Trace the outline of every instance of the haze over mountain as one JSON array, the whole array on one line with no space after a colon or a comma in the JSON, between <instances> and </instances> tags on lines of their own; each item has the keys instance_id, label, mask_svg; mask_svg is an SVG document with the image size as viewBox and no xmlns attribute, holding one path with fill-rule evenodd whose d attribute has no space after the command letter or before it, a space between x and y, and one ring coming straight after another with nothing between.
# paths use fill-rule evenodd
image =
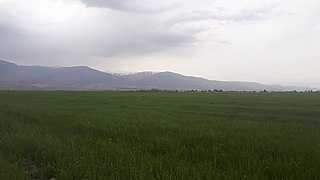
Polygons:
<instances>
[{"instance_id":1,"label":"haze over mountain","mask_svg":"<svg viewBox=\"0 0 320 180\"><path fill-rule=\"evenodd\" d=\"M273 91L304 90L307 88L299 87L289 87L277 85L267 85L251 82L232 82L209 80L198 77L186 76L171 72L143 72L124 75L105 73L86 66L62 67L57 68L55 67L29 66L20 66L6 61L0 60L0 89L11 89L24 90L31 89L54 90L134 90L141 89L182 90L212 90L217 89L227 91L260 91L264 90Z\"/></svg>"}]
</instances>

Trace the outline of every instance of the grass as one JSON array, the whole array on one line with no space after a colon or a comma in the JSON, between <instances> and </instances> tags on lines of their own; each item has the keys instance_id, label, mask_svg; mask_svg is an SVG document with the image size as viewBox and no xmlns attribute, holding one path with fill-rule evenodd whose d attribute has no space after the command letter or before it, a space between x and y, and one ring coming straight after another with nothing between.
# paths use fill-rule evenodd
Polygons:
<instances>
[{"instance_id":1,"label":"grass","mask_svg":"<svg viewBox=\"0 0 320 180\"><path fill-rule=\"evenodd\" d=\"M65 179L158 179L319 179L320 173L320 94L297 94L239 93L191 93L111 92L18 92L0 91L0 179L48 179L52 178Z\"/></svg>"}]
</instances>

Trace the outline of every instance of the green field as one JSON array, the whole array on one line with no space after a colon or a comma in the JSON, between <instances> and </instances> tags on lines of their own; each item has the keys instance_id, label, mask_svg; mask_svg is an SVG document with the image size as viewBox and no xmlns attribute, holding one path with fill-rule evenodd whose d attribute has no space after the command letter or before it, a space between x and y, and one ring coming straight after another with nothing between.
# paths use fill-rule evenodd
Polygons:
<instances>
[{"instance_id":1,"label":"green field","mask_svg":"<svg viewBox=\"0 0 320 180\"><path fill-rule=\"evenodd\" d=\"M126 92L17 92L0 91L0 179L47 179L51 178L64 179L146 179L150 180L155 179L319 179L320 175L320 94L286 93L175 93Z\"/></svg>"}]
</instances>

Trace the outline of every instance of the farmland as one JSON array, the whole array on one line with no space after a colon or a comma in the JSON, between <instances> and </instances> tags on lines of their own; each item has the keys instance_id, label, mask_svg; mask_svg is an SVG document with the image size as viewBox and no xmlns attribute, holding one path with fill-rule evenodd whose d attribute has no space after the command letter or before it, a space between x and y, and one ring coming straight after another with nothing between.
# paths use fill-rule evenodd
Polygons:
<instances>
[{"instance_id":1,"label":"farmland","mask_svg":"<svg viewBox=\"0 0 320 180\"><path fill-rule=\"evenodd\" d=\"M169 92L165 93L149 92L72 92L0 91L0 179L48 179L52 178L63 179L316 179L320 177L320 93L311 93L177 93Z\"/></svg>"}]
</instances>

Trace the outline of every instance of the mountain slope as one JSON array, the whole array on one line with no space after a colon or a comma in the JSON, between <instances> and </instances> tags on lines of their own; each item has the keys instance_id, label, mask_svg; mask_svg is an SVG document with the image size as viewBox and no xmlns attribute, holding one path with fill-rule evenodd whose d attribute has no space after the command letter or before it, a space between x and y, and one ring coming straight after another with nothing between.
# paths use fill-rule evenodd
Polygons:
<instances>
[{"instance_id":1,"label":"mountain slope","mask_svg":"<svg viewBox=\"0 0 320 180\"><path fill-rule=\"evenodd\" d=\"M150 89L154 88L158 89L179 90L206 90L211 89L211 90L215 89L231 91L260 91L265 89L271 91L284 91L286 87L279 86L275 86L265 85L257 83L251 82L236 82L216 81L204 79L204 78L188 76L184 76L180 74L169 72L162 72L158 73L152 73L154 74L146 73L139 73L126 76L133 80L137 88L146 89Z\"/></svg>"},{"instance_id":2,"label":"mountain slope","mask_svg":"<svg viewBox=\"0 0 320 180\"><path fill-rule=\"evenodd\" d=\"M215 81L197 77L187 76L171 72L161 72L157 73L151 72L144 72L126 75L117 75L101 72L85 66L65 67L59 68L36 66L20 66L15 64L0 60L0 89L22 89L67 90L105 90L128 89L156 89L179 90L211 90L215 89L231 91L260 91L265 89L269 91L282 91L295 89L298 90L304 90L303 88L295 87L290 87L265 85L257 83L247 82L237 82Z\"/></svg>"},{"instance_id":3,"label":"mountain slope","mask_svg":"<svg viewBox=\"0 0 320 180\"><path fill-rule=\"evenodd\" d=\"M4 61L0 61L0 87L5 88L3 87L12 88L18 87L25 88L37 88L60 89L113 89L120 86L123 80L123 78L106 73L101 72L84 66L70 67L57 68L36 66L20 66L10 63Z\"/></svg>"}]
</instances>

